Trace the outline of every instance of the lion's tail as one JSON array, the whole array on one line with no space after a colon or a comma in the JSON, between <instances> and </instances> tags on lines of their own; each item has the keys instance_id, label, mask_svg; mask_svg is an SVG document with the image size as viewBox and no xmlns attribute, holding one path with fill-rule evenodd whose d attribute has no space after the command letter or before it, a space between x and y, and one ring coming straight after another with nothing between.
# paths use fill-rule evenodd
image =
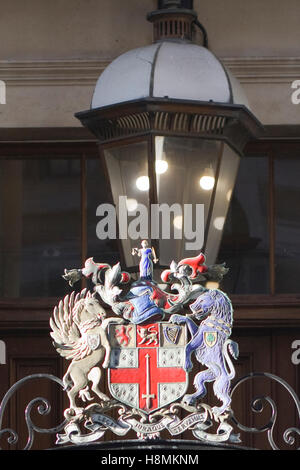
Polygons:
<instances>
[{"instance_id":1,"label":"lion's tail","mask_svg":"<svg viewBox=\"0 0 300 470\"><path fill-rule=\"evenodd\" d=\"M233 379L235 375L235 370L231 359L228 353L229 350L231 356L235 359L237 359L239 355L239 349L238 344L234 341L230 339L227 339L224 344L223 347L223 353L226 360L226 362L229 368L228 376L229 380Z\"/></svg>"}]
</instances>

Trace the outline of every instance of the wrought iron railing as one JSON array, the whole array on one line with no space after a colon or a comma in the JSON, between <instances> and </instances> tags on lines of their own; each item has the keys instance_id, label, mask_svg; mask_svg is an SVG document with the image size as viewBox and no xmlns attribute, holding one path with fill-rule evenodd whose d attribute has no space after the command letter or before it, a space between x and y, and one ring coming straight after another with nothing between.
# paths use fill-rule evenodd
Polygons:
<instances>
[{"instance_id":1,"label":"wrought iron railing","mask_svg":"<svg viewBox=\"0 0 300 470\"><path fill-rule=\"evenodd\" d=\"M31 449L36 437L41 434L56 435L57 441L57 446L64 445L64 435L70 438L68 444L78 445L90 442L98 443L102 442L105 449L105 443L102 439L108 429L112 430L112 424L121 426L121 421L117 421L105 415L105 407L98 414L99 426L95 426L96 422L85 423L87 434L80 434L78 427L67 418L55 427L45 429L35 424L32 418L32 411L36 409L41 416L48 415L51 411L51 405L47 399L38 397L31 400L25 408L25 421L27 426L28 436L24 450ZM282 445L275 442L274 435L275 428L278 423L278 407L272 398L268 396L255 396L250 404L252 412L262 413L267 405L271 408L271 415L266 423L259 427L249 427L239 422L233 412L224 425L219 427L219 436L226 431L228 426L233 429L252 434L266 433L271 450L280 450L284 444L295 451L300 449L297 445L297 436L300 436L300 426L291 426L284 431L282 437ZM34 374L23 378L15 383L6 393L0 405L0 440L5 440L13 450L20 439L16 430L9 428L3 428L3 418L9 402L16 392L21 390L26 383L37 379L47 379L64 388L62 380L50 374ZM285 380L273 374L265 372L259 373L249 373L235 382L232 388L231 394L232 398L243 383L262 378L268 379L282 386L292 399L297 416L300 423L300 401L296 393ZM209 427L209 405L200 404L192 416L195 424L189 427L192 431L195 438L203 444L205 440L205 429ZM238 441L243 446L237 434L229 433L232 437L227 441L235 448L239 448ZM146 418L141 416L140 423L146 426L155 423L155 419L150 417ZM172 417L176 416L176 409L186 408L186 405L177 402L172 405ZM138 436L145 445L148 439L159 438L159 432L154 435ZM118 414L124 418L122 424L126 423L126 411L124 406L120 403L115 406L123 409ZM199 417L204 415L205 425L200 428L196 418L197 412ZM176 417L175 424L183 426L183 421ZM163 411L160 415L161 420L155 424L162 422ZM217 438L214 445L219 446ZM62 430L66 434L59 434ZM195 449L195 442L191 443ZM165 417L169 416L166 411ZM124 436L126 432L124 427Z\"/></svg>"}]
</instances>

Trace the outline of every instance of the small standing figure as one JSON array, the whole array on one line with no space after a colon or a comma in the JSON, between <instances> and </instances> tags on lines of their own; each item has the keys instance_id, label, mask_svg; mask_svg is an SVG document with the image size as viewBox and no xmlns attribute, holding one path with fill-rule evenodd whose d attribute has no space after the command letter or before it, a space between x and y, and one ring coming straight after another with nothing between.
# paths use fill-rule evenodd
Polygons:
<instances>
[{"instance_id":1,"label":"small standing figure","mask_svg":"<svg viewBox=\"0 0 300 470\"><path fill-rule=\"evenodd\" d=\"M132 248L132 255L138 255L141 259L139 264L140 274L140 280L153 280L153 262L156 263L158 262L154 248L149 248L148 242L144 239L141 243L142 248Z\"/></svg>"}]
</instances>

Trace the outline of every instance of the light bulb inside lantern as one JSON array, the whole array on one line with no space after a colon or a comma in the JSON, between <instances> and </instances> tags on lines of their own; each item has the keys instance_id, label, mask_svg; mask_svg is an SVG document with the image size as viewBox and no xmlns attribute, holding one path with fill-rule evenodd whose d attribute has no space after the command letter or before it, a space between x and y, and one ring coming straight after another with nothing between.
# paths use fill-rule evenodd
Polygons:
<instances>
[{"instance_id":1,"label":"light bulb inside lantern","mask_svg":"<svg viewBox=\"0 0 300 470\"><path fill-rule=\"evenodd\" d=\"M137 209L138 205L138 203L136 199L132 198L127 198L126 201L126 207L128 212L133 212Z\"/></svg>"},{"instance_id":2,"label":"light bulb inside lantern","mask_svg":"<svg viewBox=\"0 0 300 470\"><path fill-rule=\"evenodd\" d=\"M157 174L161 174L165 173L168 169L168 162L165 160L156 160L155 163L155 170Z\"/></svg>"},{"instance_id":3,"label":"light bulb inside lantern","mask_svg":"<svg viewBox=\"0 0 300 470\"><path fill-rule=\"evenodd\" d=\"M183 219L182 215L178 215L174 217L173 224L175 228L179 230L182 229L183 223Z\"/></svg>"},{"instance_id":4,"label":"light bulb inside lantern","mask_svg":"<svg viewBox=\"0 0 300 470\"><path fill-rule=\"evenodd\" d=\"M223 216L220 217L216 217L213 222L214 227L218 230L223 230L224 225L225 221L225 217L221 217Z\"/></svg>"},{"instance_id":5,"label":"light bulb inside lantern","mask_svg":"<svg viewBox=\"0 0 300 470\"><path fill-rule=\"evenodd\" d=\"M145 191L149 190L150 185L149 181L149 177L147 176L141 176L137 178L136 183L137 188L141 191Z\"/></svg>"},{"instance_id":6,"label":"light bulb inside lantern","mask_svg":"<svg viewBox=\"0 0 300 470\"><path fill-rule=\"evenodd\" d=\"M203 190L209 191L209 190L213 189L215 182L214 174L212 168L206 168L204 172L204 175L200 178L199 182L200 186Z\"/></svg>"}]
</instances>

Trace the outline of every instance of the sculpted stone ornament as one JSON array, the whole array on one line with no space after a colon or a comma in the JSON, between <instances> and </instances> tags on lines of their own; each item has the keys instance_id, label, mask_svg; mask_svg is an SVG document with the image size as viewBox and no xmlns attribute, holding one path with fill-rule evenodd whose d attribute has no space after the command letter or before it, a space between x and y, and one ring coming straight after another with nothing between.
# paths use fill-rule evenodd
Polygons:
<instances>
[{"instance_id":1,"label":"sculpted stone ornament","mask_svg":"<svg viewBox=\"0 0 300 470\"><path fill-rule=\"evenodd\" d=\"M83 277L90 278L94 285L94 292L90 293L87 289L77 294L73 292L65 297L54 310L50 323L54 345L61 356L72 361L63 379L70 403L65 415L67 422L63 434L58 434L57 443L62 444L70 442L76 444L93 442L101 438L109 430L118 436L124 436L133 429L139 439L154 439L159 437L161 431L166 430L174 437L189 429L197 439L206 442L240 442L229 421L232 416L231 407L230 384L235 374L232 360L238 358L238 345L230 339L233 319L232 305L225 293L218 289L209 290L202 285L208 280L220 281L227 270L224 265L206 266L204 254L172 263L161 275L161 285L154 281L152 260L157 261L155 253L143 240L142 249L137 253L141 258L139 280L133 281L128 273L122 271L119 263L112 267L107 264L94 262L93 258L89 258L82 269L65 270L63 277L72 285ZM206 382L213 382L213 389L217 404L213 407L200 401L206 396ZM192 359L192 353L203 368L195 374ZM98 298L113 312L108 318ZM191 377L195 391L187 394ZM108 391L103 393L105 372ZM119 418L112 412L117 409Z\"/></svg>"}]
</instances>

